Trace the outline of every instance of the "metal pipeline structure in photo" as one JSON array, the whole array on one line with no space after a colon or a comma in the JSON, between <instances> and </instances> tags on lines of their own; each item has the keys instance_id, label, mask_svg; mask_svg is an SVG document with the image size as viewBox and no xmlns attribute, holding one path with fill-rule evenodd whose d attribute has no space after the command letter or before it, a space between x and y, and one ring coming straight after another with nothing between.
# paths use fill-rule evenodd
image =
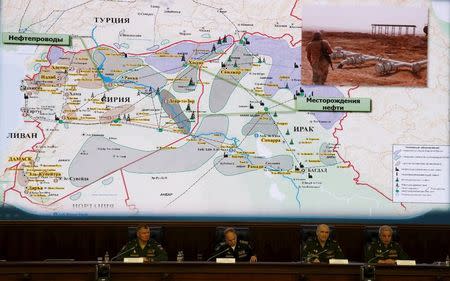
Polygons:
<instances>
[{"instance_id":1,"label":"metal pipeline structure in photo","mask_svg":"<svg viewBox=\"0 0 450 281\"><path fill-rule=\"evenodd\" d=\"M427 60L423 60L410 63L381 57L382 56L375 56L364 54L343 50L342 47L336 47L334 51L330 56L333 59L344 59L338 64L337 68L341 69L345 65L360 65L370 61L378 62L375 66L375 70L377 74L381 76L394 73L398 71L400 67L406 68L413 73L416 74L423 68L427 67Z\"/></svg>"}]
</instances>

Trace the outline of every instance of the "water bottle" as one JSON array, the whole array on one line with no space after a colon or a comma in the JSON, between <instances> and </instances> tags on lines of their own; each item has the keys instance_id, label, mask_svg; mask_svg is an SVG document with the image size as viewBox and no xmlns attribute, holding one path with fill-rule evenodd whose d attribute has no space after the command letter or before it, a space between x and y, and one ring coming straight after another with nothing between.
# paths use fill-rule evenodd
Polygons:
<instances>
[{"instance_id":1,"label":"water bottle","mask_svg":"<svg viewBox=\"0 0 450 281\"><path fill-rule=\"evenodd\" d=\"M104 257L104 262L107 263L109 262L109 255L108 251L106 251Z\"/></svg>"},{"instance_id":2,"label":"water bottle","mask_svg":"<svg viewBox=\"0 0 450 281\"><path fill-rule=\"evenodd\" d=\"M180 250L179 252L178 250L177 257L177 262L183 262L184 260L184 254L182 250Z\"/></svg>"},{"instance_id":3,"label":"water bottle","mask_svg":"<svg viewBox=\"0 0 450 281\"><path fill-rule=\"evenodd\" d=\"M447 266L450 266L450 259L448 254L446 257L445 265Z\"/></svg>"}]
</instances>

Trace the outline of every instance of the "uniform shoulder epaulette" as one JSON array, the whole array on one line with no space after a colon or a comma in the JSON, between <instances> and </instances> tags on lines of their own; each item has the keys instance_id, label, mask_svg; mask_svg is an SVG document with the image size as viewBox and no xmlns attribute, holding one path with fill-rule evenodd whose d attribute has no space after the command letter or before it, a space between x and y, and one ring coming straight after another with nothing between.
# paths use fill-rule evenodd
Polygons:
<instances>
[{"instance_id":1,"label":"uniform shoulder epaulette","mask_svg":"<svg viewBox=\"0 0 450 281\"><path fill-rule=\"evenodd\" d=\"M315 239L314 238L310 238L306 240L305 245L313 246L313 247L317 245L318 245L319 242Z\"/></svg>"},{"instance_id":2,"label":"uniform shoulder epaulette","mask_svg":"<svg viewBox=\"0 0 450 281\"><path fill-rule=\"evenodd\" d=\"M137 244L138 243L137 239L133 239L133 240L128 241L126 245L127 247L133 245Z\"/></svg>"},{"instance_id":3,"label":"uniform shoulder epaulette","mask_svg":"<svg viewBox=\"0 0 450 281\"><path fill-rule=\"evenodd\" d=\"M148 244L153 245L159 245L159 244L156 240L152 239L151 238L148 242Z\"/></svg>"},{"instance_id":4,"label":"uniform shoulder epaulette","mask_svg":"<svg viewBox=\"0 0 450 281\"><path fill-rule=\"evenodd\" d=\"M227 244L223 241L221 242L220 243L216 245L215 250L219 249L225 246Z\"/></svg>"},{"instance_id":5,"label":"uniform shoulder epaulette","mask_svg":"<svg viewBox=\"0 0 450 281\"><path fill-rule=\"evenodd\" d=\"M367 247L367 250L372 250L370 249L379 245L379 242L377 241L373 241L369 243Z\"/></svg>"},{"instance_id":6,"label":"uniform shoulder epaulette","mask_svg":"<svg viewBox=\"0 0 450 281\"><path fill-rule=\"evenodd\" d=\"M305 242L308 243L314 242L316 240L315 237L310 237L308 238L307 238Z\"/></svg>"}]
</instances>

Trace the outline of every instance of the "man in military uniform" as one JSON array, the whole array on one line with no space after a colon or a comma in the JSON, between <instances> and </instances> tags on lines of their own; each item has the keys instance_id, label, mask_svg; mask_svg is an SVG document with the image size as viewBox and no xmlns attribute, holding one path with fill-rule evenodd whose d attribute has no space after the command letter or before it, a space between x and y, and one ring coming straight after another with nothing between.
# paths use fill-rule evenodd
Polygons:
<instances>
[{"instance_id":1,"label":"man in military uniform","mask_svg":"<svg viewBox=\"0 0 450 281\"><path fill-rule=\"evenodd\" d=\"M365 261L368 263L376 263L393 264L397 260L408 259L408 257L399 244L399 243L392 241L392 237L393 231L391 227L387 225L384 225L379 228L379 240L370 244L366 249L365 254Z\"/></svg>"},{"instance_id":2,"label":"man in military uniform","mask_svg":"<svg viewBox=\"0 0 450 281\"><path fill-rule=\"evenodd\" d=\"M319 32L314 32L313 37L306 47L307 58L312 68L313 76L313 84L322 85L325 83L328 74L329 68L332 64L331 60L329 56L333 51L328 41L322 39L322 34Z\"/></svg>"},{"instance_id":3,"label":"man in military uniform","mask_svg":"<svg viewBox=\"0 0 450 281\"><path fill-rule=\"evenodd\" d=\"M215 251L211 258L235 258L236 261L245 261L256 262L257 258L248 242L244 240L238 239L236 231L232 228L227 228L224 232L225 241L220 243L215 247Z\"/></svg>"},{"instance_id":4,"label":"man in military uniform","mask_svg":"<svg viewBox=\"0 0 450 281\"><path fill-rule=\"evenodd\" d=\"M316 229L316 236L310 239L303 245L302 252L302 261L317 263L322 262L329 262L329 260L334 258L339 259L343 259L344 257L343 253L340 247L336 241L329 239L330 231L329 227L324 224L319 224Z\"/></svg>"},{"instance_id":5,"label":"man in military uniform","mask_svg":"<svg viewBox=\"0 0 450 281\"><path fill-rule=\"evenodd\" d=\"M156 241L150 238L150 228L146 225L138 225L136 232L137 238L130 241L124 246L122 248L117 256L117 259L122 259L126 257L144 257L144 261L148 262L159 261L167 261L168 257L166 252L161 245Z\"/></svg>"}]
</instances>

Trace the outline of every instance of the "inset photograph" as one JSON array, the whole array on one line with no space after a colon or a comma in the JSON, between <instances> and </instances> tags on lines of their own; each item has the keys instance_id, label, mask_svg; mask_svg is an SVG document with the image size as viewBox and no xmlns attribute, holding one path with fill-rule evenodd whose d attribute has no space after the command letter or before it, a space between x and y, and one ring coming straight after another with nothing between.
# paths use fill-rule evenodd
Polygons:
<instances>
[{"instance_id":1,"label":"inset photograph","mask_svg":"<svg viewBox=\"0 0 450 281\"><path fill-rule=\"evenodd\" d=\"M428 11L427 7L387 6L353 6L319 5L305 5L303 9L302 48L302 85L334 85L339 86L350 85L373 86L413 87L427 87L427 75Z\"/></svg>"}]
</instances>

